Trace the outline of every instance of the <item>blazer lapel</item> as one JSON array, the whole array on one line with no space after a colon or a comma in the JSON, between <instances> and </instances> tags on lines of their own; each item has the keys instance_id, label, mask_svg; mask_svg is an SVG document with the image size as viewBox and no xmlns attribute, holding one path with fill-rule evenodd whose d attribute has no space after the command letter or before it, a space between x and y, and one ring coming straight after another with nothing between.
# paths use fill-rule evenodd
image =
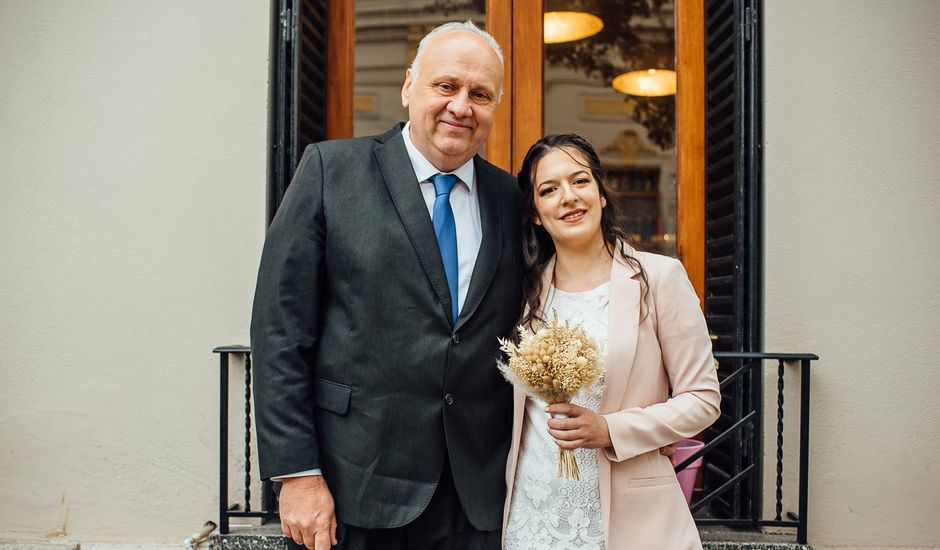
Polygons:
<instances>
[{"instance_id":1,"label":"blazer lapel","mask_svg":"<svg viewBox=\"0 0 940 550\"><path fill-rule=\"evenodd\" d=\"M492 280L501 257L502 247L502 231L497 192L494 187L495 181L489 177L486 166L478 157L474 157L474 165L481 220L482 234L481 244L473 270L465 302L458 317L456 329L460 328L473 314L481 302Z\"/></svg>"},{"instance_id":2,"label":"blazer lapel","mask_svg":"<svg viewBox=\"0 0 940 550\"><path fill-rule=\"evenodd\" d=\"M605 386L600 405L600 413L604 414L616 411L619 407L633 366L636 351L640 316L641 287L639 282L632 278L636 273L633 268L625 264L619 254L612 263L609 293L609 327L605 379Z\"/></svg>"},{"instance_id":3,"label":"blazer lapel","mask_svg":"<svg viewBox=\"0 0 940 550\"><path fill-rule=\"evenodd\" d=\"M442 312L450 324L451 310L450 294L434 229L415 174L407 153L401 133L401 127L398 126L382 137L374 147L376 159L392 201L425 273L442 306Z\"/></svg>"}]
</instances>

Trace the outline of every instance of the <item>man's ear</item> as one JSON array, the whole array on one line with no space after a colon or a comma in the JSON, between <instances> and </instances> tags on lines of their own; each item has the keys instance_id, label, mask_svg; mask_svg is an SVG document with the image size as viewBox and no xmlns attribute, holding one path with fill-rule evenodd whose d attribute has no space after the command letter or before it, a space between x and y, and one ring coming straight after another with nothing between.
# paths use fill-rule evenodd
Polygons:
<instances>
[{"instance_id":1,"label":"man's ear","mask_svg":"<svg viewBox=\"0 0 940 550\"><path fill-rule=\"evenodd\" d=\"M407 68L405 75L405 79L402 88L401 93L401 97L402 107L407 109L409 105L410 94L410 90L412 82L412 72L411 68Z\"/></svg>"}]
</instances>

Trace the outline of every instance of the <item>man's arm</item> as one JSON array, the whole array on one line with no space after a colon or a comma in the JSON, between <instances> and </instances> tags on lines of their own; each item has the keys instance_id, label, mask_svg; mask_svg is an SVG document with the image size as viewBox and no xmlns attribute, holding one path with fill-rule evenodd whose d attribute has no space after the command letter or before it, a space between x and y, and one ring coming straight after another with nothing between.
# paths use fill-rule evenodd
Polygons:
<instances>
[{"instance_id":1,"label":"man's arm","mask_svg":"<svg viewBox=\"0 0 940 550\"><path fill-rule=\"evenodd\" d=\"M323 475L291 475L321 468L315 421L314 378L315 356L320 328L318 324L324 273L325 226L322 209L323 175L322 159L316 146L310 146L306 151L266 236L255 294L251 325L252 356L255 370L254 387L260 471L262 479L283 476L279 502L282 531L297 543L316 550L325 550L335 543L336 521L332 496Z\"/></svg>"},{"instance_id":2,"label":"man's arm","mask_svg":"<svg viewBox=\"0 0 940 550\"><path fill-rule=\"evenodd\" d=\"M311 146L306 151L266 236L255 293L251 324L251 342L254 371L254 388L260 471L263 479L321 467L316 434L314 401L313 370L319 330L320 289L322 285L325 230L322 212L322 164L317 147Z\"/></svg>"}]
</instances>

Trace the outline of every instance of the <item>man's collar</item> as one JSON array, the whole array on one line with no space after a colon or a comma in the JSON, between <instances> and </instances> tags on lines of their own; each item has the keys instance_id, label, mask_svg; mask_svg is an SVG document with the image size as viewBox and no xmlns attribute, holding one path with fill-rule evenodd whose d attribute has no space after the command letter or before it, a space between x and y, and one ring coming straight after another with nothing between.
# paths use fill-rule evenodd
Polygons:
<instances>
[{"instance_id":1,"label":"man's collar","mask_svg":"<svg viewBox=\"0 0 940 550\"><path fill-rule=\"evenodd\" d=\"M402 130L402 135L407 152L417 178L417 182L423 182L428 180L436 174L441 172L433 166L416 147L413 143L410 137L410 122L407 122ZM451 173L458 177L460 181L464 182L467 186L471 194L473 193L475 177L473 158L472 158Z\"/></svg>"}]
</instances>

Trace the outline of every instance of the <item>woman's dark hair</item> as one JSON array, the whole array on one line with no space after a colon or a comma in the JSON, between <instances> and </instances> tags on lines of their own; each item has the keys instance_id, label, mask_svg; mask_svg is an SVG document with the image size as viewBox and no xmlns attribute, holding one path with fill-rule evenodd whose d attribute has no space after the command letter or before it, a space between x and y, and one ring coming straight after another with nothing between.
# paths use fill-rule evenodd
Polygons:
<instances>
[{"instance_id":1,"label":"woman's dark hair","mask_svg":"<svg viewBox=\"0 0 940 550\"><path fill-rule=\"evenodd\" d=\"M552 151L561 150L569 154L575 161L589 169L606 204L602 209L600 227L607 251L617 261L614 251L618 250L623 258L641 274L642 302L646 301L648 290L648 279L645 271L639 261L627 252L626 244L634 245L622 222L622 216L614 201L609 196L605 186L599 157L591 144L578 134L553 134L542 138L531 146L524 159L518 178L522 193L522 199L520 220L525 273L523 284L524 315L521 325L526 326L535 320L543 321L540 315L538 304L542 290L542 274L548 262L555 253L555 245L543 226L533 223L537 216L533 179L539 161ZM578 152L588 164L573 155L572 151Z\"/></svg>"}]
</instances>

